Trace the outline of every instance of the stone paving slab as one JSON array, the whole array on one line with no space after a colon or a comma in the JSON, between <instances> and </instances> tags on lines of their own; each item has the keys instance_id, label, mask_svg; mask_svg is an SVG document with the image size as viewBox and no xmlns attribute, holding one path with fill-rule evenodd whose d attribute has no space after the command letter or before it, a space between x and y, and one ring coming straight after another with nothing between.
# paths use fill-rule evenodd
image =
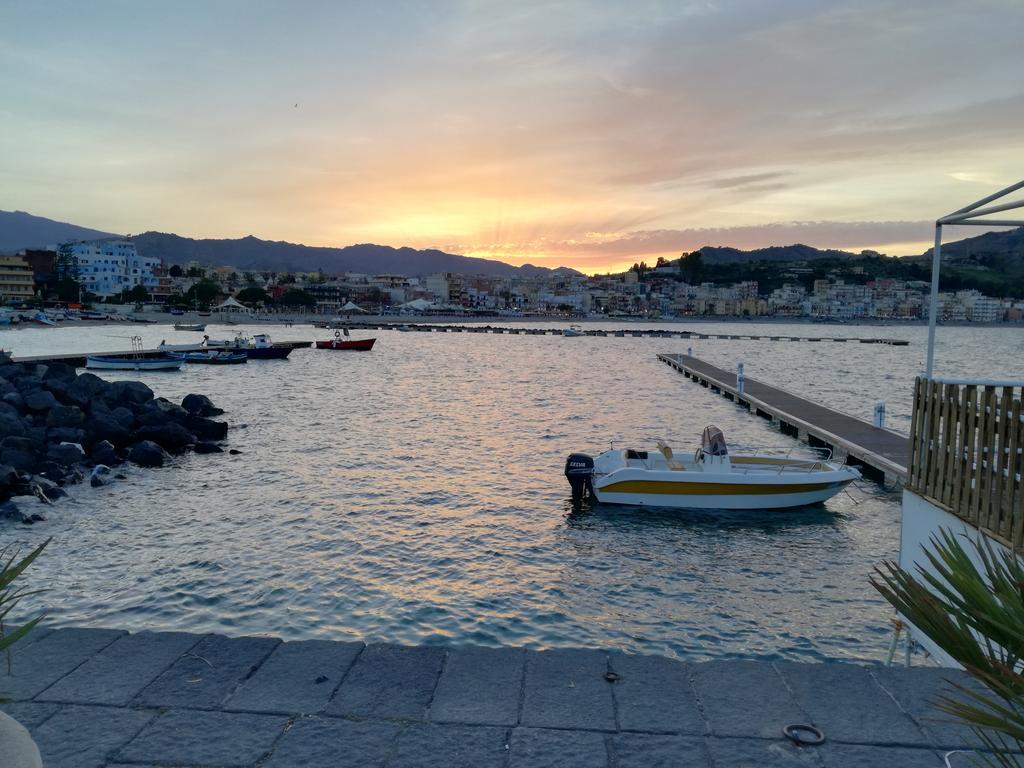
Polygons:
<instances>
[{"instance_id":1,"label":"stone paving slab","mask_svg":"<svg viewBox=\"0 0 1024 768\"><path fill-rule=\"evenodd\" d=\"M285 716L186 710L171 710L152 721L116 753L116 759L126 762L149 762L174 765L250 765L267 756L289 721Z\"/></svg>"},{"instance_id":2,"label":"stone paving slab","mask_svg":"<svg viewBox=\"0 0 1024 768\"><path fill-rule=\"evenodd\" d=\"M259 637L228 638L220 635L210 635L205 637L142 690L135 702L145 706L168 707L177 706L204 709L218 708L236 689L240 683L258 668L280 641L275 639Z\"/></svg>"},{"instance_id":3,"label":"stone paving slab","mask_svg":"<svg viewBox=\"0 0 1024 768\"><path fill-rule=\"evenodd\" d=\"M610 669L621 678L610 688L617 707L619 727L624 730L651 731L704 735L708 728L702 716L690 681L691 671L689 666L681 662L662 657L613 654L610 659Z\"/></svg>"},{"instance_id":4,"label":"stone paving slab","mask_svg":"<svg viewBox=\"0 0 1024 768\"><path fill-rule=\"evenodd\" d=\"M182 632L140 632L136 634L121 636L60 680L37 696L37 700L126 706L143 688L201 640L196 635Z\"/></svg>"},{"instance_id":5,"label":"stone paving slab","mask_svg":"<svg viewBox=\"0 0 1024 768\"><path fill-rule=\"evenodd\" d=\"M224 709L257 712L276 712L288 714L314 714L323 710L364 647L362 643L335 642L322 640L281 642L251 677L243 682L227 702Z\"/></svg>"},{"instance_id":6,"label":"stone paving slab","mask_svg":"<svg viewBox=\"0 0 1024 768\"><path fill-rule=\"evenodd\" d=\"M450 649L429 710L429 720L436 722L511 726L517 724L519 713L519 696L526 657L523 649L466 647Z\"/></svg>"},{"instance_id":7,"label":"stone paving slab","mask_svg":"<svg viewBox=\"0 0 1024 768\"><path fill-rule=\"evenodd\" d=\"M327 707L327 714L423 720L437 684L445 654L444 648L423 646L409 647L375 644L366 647L344 680L335 697Z\"/></svg>"},{"instance_id":8,"label":"stone paving slab","mask_svg":"<svg viewBox=\"0 0 1024 768\"><path fill-rule=\"evenodd\" d=\"M572 729L617 730L610 683L604 677L609 670L607 654L598 651L576 650L528 652L521 722L525 725Z\"/></svg>"},{"instance_id":9,"label":"stone paving slab","mask_svg":"<svg viewBox=\"0 0 1024 768\"><path fill-rule=\"evenodd\" d=\"M30 730L39 748L44 766L48 768L99 768L107 763L109 758L123 745L132 739L157 714L152 711L112 707L70 705L63 706L51 717L37 727Z\"/></svg>"},{"instance_id":10,"label":"stone paving slab","mask_svg":"<svg viewBox=\"0 0 1024 768\"><path fill-rule=\"evenodd\" d=\"M42 638L23 647L15 646L12 653L12 674L7 673L6 664L0 675L0 691L4 697L14 700L31 699L76 668L125 633L117 630L89 629L74 628L48 633ZM34 630L27 636L33 637Z\"/></svg>"},{"instance_id":11,"label":"stone paving slab","mask_svg":"<svg viewBox=\"0 0 1024 768\"><path fill-rule=\"evenodd\" d=\"M941 768L943 751L962 746L964 732L936 722L929 700L943 690L945 677L967 680L962 674L927 668L904 669L846 664L806 664L752 661L690 663L602 651L417 647L320 641L281 642L272 638L142 632L134 635L108 630L59 629L43 632L17 649L13 677L0 667L0 691L12 691L15 701L2 707L26 725L37 739L47 767L145 766L391 768L547 768L744 768L869 768L874 767ZM797 748L780 735L783 724L814 723L826 734L824 746ZM961 755L953 765L968 765L971 757Z\"/></svg>"}]
</instances>

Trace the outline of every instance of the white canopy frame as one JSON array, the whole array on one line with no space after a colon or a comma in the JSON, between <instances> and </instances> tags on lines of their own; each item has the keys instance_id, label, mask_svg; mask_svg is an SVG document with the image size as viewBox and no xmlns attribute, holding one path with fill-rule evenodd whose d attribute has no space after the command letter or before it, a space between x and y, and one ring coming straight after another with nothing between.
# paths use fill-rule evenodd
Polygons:
<instances>
[{"instance_id":1,"label":"white canopy frame","mask_svg":"<svg viewBox=\"0 0 1024 768\"><path fill-rule=\"evenodd\" d=\"M1024 200L1018 200L986 207L988 203L1004 197L1024 187L1023 180L936 220L929 309L929 328L925 379L933 379L935 335L937 319L942 232L943 226L961 225L995 227L1011 227L1024 226L1024 220L998 219L982 218L988 215L1016 209L1024 208Z\"/></svg>"}]
</instances>

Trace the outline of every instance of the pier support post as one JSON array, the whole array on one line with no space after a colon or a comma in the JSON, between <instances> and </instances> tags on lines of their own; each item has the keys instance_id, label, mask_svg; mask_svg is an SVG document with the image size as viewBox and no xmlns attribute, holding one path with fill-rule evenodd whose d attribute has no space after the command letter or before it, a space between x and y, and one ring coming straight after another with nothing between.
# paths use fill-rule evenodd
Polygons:
<instances>
[{"instance_id":1,"label":"pier support post","mask_svg":"<svg viewBox=\"0 0 1024 768\"><path fill-rule=\"evenodd\" d=\"M745 379L744 372L744 362L738 362L737 365L736 387L739 394L743 394L744 392Z\"/></svg>"},{"instance_id":2,"label":"pier support post","mask_svg":"<svg viewBox=\"0 0 1024 768\"><path fill-rule=\"evenodd\" d=\"M884 429L885 425L885 421L886 409L884 400L876 400L874 407L874 426L880 429Z\"/></svg>"}]
</instances>

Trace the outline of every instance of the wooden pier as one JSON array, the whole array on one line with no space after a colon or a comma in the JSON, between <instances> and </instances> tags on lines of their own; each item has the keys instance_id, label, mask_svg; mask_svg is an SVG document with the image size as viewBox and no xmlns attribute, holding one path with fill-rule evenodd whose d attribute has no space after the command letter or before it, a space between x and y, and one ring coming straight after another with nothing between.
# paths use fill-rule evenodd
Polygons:
<instances>
[{"instance_id":1,"label":"wooden pier","mask_svg":"<svg viewBox=\"0 0 1024 768\"><path fill-rule=\"evenodd\" d=\"M802 440L812 446L829 448L838 456L845 456L848 463L860 468L864 477L880 482L895 481L906 482L910 449L909 438L815 403L785 391L746 377L742 393L737 387L737 374L684 354L658 354L659 359L681 372L694 382L735 402L756 415L778 424L782 432Z\"/></svg>"},{"instance_id":2,"label":"wooden pier","mask_svg":"<svg viewBox=\"0 0 1024 768\"><path fill-rule=\"evenodd\" d=\"M706 333L684 329L676 330L632 328L623 328L611 330L583 327L581 334L588 337L612 337L739 340L783 342L834 342L876 344L895 346L908 346L910 341L900 339L823 336L814 334L793 335L740 333L728 334ZM347 320L340 323L324 323L323 328L340 328L374 330L385 330L427 333L470 333L557 336L564 335L561 328L540 327L531 328L485 325L435 324L414 320L394 322Z\"/></svg>"}]
</instances>

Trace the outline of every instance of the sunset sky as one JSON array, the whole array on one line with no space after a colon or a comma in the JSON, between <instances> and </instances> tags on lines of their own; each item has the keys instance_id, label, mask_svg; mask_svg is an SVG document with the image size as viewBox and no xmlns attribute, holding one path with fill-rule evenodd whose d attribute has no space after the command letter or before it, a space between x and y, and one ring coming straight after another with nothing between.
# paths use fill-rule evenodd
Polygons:
<instances>
[{"instance_id":1,"label":"sunset sky","mask_svg":"<svg viewBox=\"0 0 1024 768\"><path fill-rule=\"evenodd\" d=\"M899 255L926 250L935 218L1024 177L1024 4L1021 0L826 2L822 0L626 2L191 2L8 2L0 8L0 207L116 232L167 231L194 237L255 236L325 246L366 242L427 247L518 262L603 271L709 244L749 247L802 241L819 247L872 248Z\"/></svg>"}]
</instances>

